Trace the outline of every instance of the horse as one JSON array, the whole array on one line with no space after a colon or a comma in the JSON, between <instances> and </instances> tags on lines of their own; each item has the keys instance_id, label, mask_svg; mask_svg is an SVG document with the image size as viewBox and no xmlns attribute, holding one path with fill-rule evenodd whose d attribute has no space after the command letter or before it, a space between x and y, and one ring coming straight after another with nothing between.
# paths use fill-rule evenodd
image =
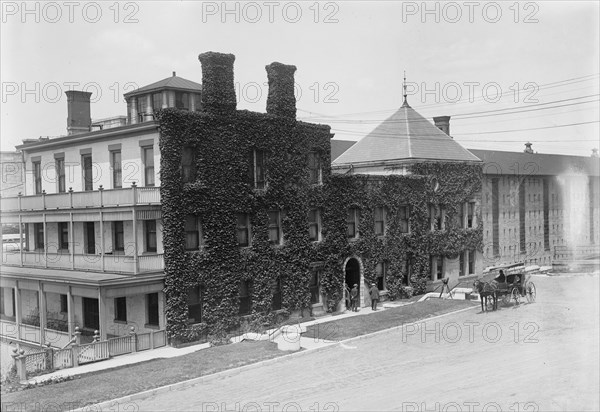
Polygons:
<instances>
[{"instance_id":1,"label":"horse","mask_svg":"<svg viewBox=\"0 0 600 412\"><path fill-rule=\"evenodd\" d=\"M475 280L473 284L473 289L477 291L480 296L481 302L482 312L485 312L486 304L488 298L491 298L493 302L493 311L497 310L497 303L498 297L497 293L498 289L498 284L493 280L490 282L484 282L479 280Z\"/></svg>"}]
</instances>

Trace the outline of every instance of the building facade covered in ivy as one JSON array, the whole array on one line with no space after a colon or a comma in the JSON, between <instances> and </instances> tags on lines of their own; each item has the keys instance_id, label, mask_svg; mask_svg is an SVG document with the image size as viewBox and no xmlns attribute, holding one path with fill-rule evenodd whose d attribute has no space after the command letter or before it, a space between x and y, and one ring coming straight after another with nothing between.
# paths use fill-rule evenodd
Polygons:
<instances>
[{"instance_id":1,"label":"building facade covered in ivy","mask_svg":"<svg viewBox=\"0 0 600 412\"><path fill-rule=\"evenodd\" d=\"M424 135L434 130L450 142L454 157L418 158L416 146L430 147L430 141L410 143L407 148L416 152L393 173L377 174L357 160L331 166L331 128L297 121L294 93L294 66L272 63L266 67L269 86L266 114L237 110L233 76L234 56L210 52L201 55L203 92L200 112L160 111L161 195L164 227L166 315L169 335L180 340L195 340L207 333L218 335L246 323L263 326L280 316L302 311L315 314L343 310L345 286L360 285L360 306L369 305L367 289L374 282L386 298L394 298L433 288L444 276L454 279L476 273L480 260L482 236L479 207L481 187L481 161L423 119L406 104L401 109ZM398 136L399 146L404 144L405 136ZM409 139L419 139L419 133L409 135ZM370 149L377 150L379 143L374 141Z\"/></svg>"}]
</instances>

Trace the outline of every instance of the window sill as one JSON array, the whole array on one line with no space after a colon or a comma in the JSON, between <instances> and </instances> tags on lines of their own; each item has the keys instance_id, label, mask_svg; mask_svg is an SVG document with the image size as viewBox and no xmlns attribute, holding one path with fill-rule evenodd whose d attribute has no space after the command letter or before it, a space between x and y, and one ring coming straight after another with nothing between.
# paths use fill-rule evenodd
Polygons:
<instances>
[{"instance_id":1,"label":"window sill","mask_svg":"<svg viewBox=\"0 0 600 412\"><path fill-rule=\"evenodd\" d=\"M158 330L160 329L159 325L153 324L145 324L144 327L150 329Z\"/></svg>"},{"instance_id":2,"label":"window sill","mask_svg":"<svg viewBox=\"0 0 600 412\"><path fill-rule=\"evenodd\" d=\"M113 322L117 324L125 324L125 326L128 322L126 320L122 320L114 319Z\"/></svg>"}]
</instances>

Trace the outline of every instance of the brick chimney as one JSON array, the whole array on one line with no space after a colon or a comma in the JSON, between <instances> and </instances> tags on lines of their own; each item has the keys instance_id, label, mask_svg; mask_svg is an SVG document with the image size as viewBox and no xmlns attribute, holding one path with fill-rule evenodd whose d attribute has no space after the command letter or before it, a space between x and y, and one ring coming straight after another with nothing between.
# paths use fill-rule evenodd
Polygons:
<instances>
[{"instance_id":1,"label":"brick chimney","mask_svg":"<svg viewBox=\"0 0 600 412\"><path fill-rule=\"evenodd\" d=\"M199 60L202 66L202 92L201 97L203 110L214 113L221 114L226 114L235 112L237 103L235 91L233 66L235 58L234 54L226 54L214 52L207 52L199 55Z\"/></svg>"},{"instance_id":2,"label":"brick chimney","mask_svg":"<svg viewBox=\"0 0 600 412\"><path fill-rule=\"evenodd\" d=\"M273 62L265 67L268 75L268 93L266 110L268 114L296 119L296 104L294 84L294 74L297 68L292 65L287 65L277 62Z\"/></svg>"},{"instance_id":3,"label":"brick chimney","mask_svg":"<svg viewBox=\"0 0 600 412\"><path fill-rule=\"evenodd\" d=\"M533 149L532 148L532 143L528 142L526 144L525 142L526 149L525 147L524 153L534 153Z\"/></svg>"},{"instance_id":4,"label":"brick chimney","mask_svg":"<svg viewBox=\"0 0 600 412\"><path fill-rule=\"evenodd\" d=\"M91 129L91 121L90 98L92 93L88 92L70 90L65 92L67 96L68 111L67 126L68 135L89 132Z\"/></svg>"},{"instance_id":5,"label":"brick chimney","mask_svg":"<svg viewBox=\"0 0 600 412\"><path fill-rule=\"evenodd\" d=\"M439 116L433 118L436 127L437 127L446 134L451 137L450 134L450 126L449 124L450 120L450 116Z\"/></svg>"},{"instance_id":6,"label":"brick chimney","mask_svg":"<svg viewBox=\"0 0 600 412\"><path fill-rule=\"evenodd\" d=\"M597 148L593 148L592 151L591 157L597 158L599 157L598 153L598 149Z\"/></svg>"}]
</instances>

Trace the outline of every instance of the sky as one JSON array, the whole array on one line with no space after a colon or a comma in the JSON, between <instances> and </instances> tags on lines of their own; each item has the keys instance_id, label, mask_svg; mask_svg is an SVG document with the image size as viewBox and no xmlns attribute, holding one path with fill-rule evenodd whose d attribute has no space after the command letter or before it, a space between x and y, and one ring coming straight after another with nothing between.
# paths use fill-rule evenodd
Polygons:
<instances>
[{"instance_id":1,"label":"sky","mask_svg":"<svg viewBox=\"0 0 600 412\"><path fill-rule=\"evenodd\" d=\"M336 139L359 140L402 106L404 74L408 103L426 118L449 115L451 135L466 148L521 151L528 140L538 153L560 153L587 156L599 145L600 36L599 1L459 1L455 2L389 1L269 1L247 2L154 1L75 1L39 2L1 1L0 79L2 86L0 133L2 150L12 150L25 139L66 135L67 107L65 92L72 89L92 92L92 119L99 119L126 114L124 93L170 76L174 70L178 76L201 83L201 67L197 56L207 50L235 54L235 79L239 108L265 112L267 92L265 65L275 61L296 65L297 119L330 125Z\"/></svg>"}]
</instances>

